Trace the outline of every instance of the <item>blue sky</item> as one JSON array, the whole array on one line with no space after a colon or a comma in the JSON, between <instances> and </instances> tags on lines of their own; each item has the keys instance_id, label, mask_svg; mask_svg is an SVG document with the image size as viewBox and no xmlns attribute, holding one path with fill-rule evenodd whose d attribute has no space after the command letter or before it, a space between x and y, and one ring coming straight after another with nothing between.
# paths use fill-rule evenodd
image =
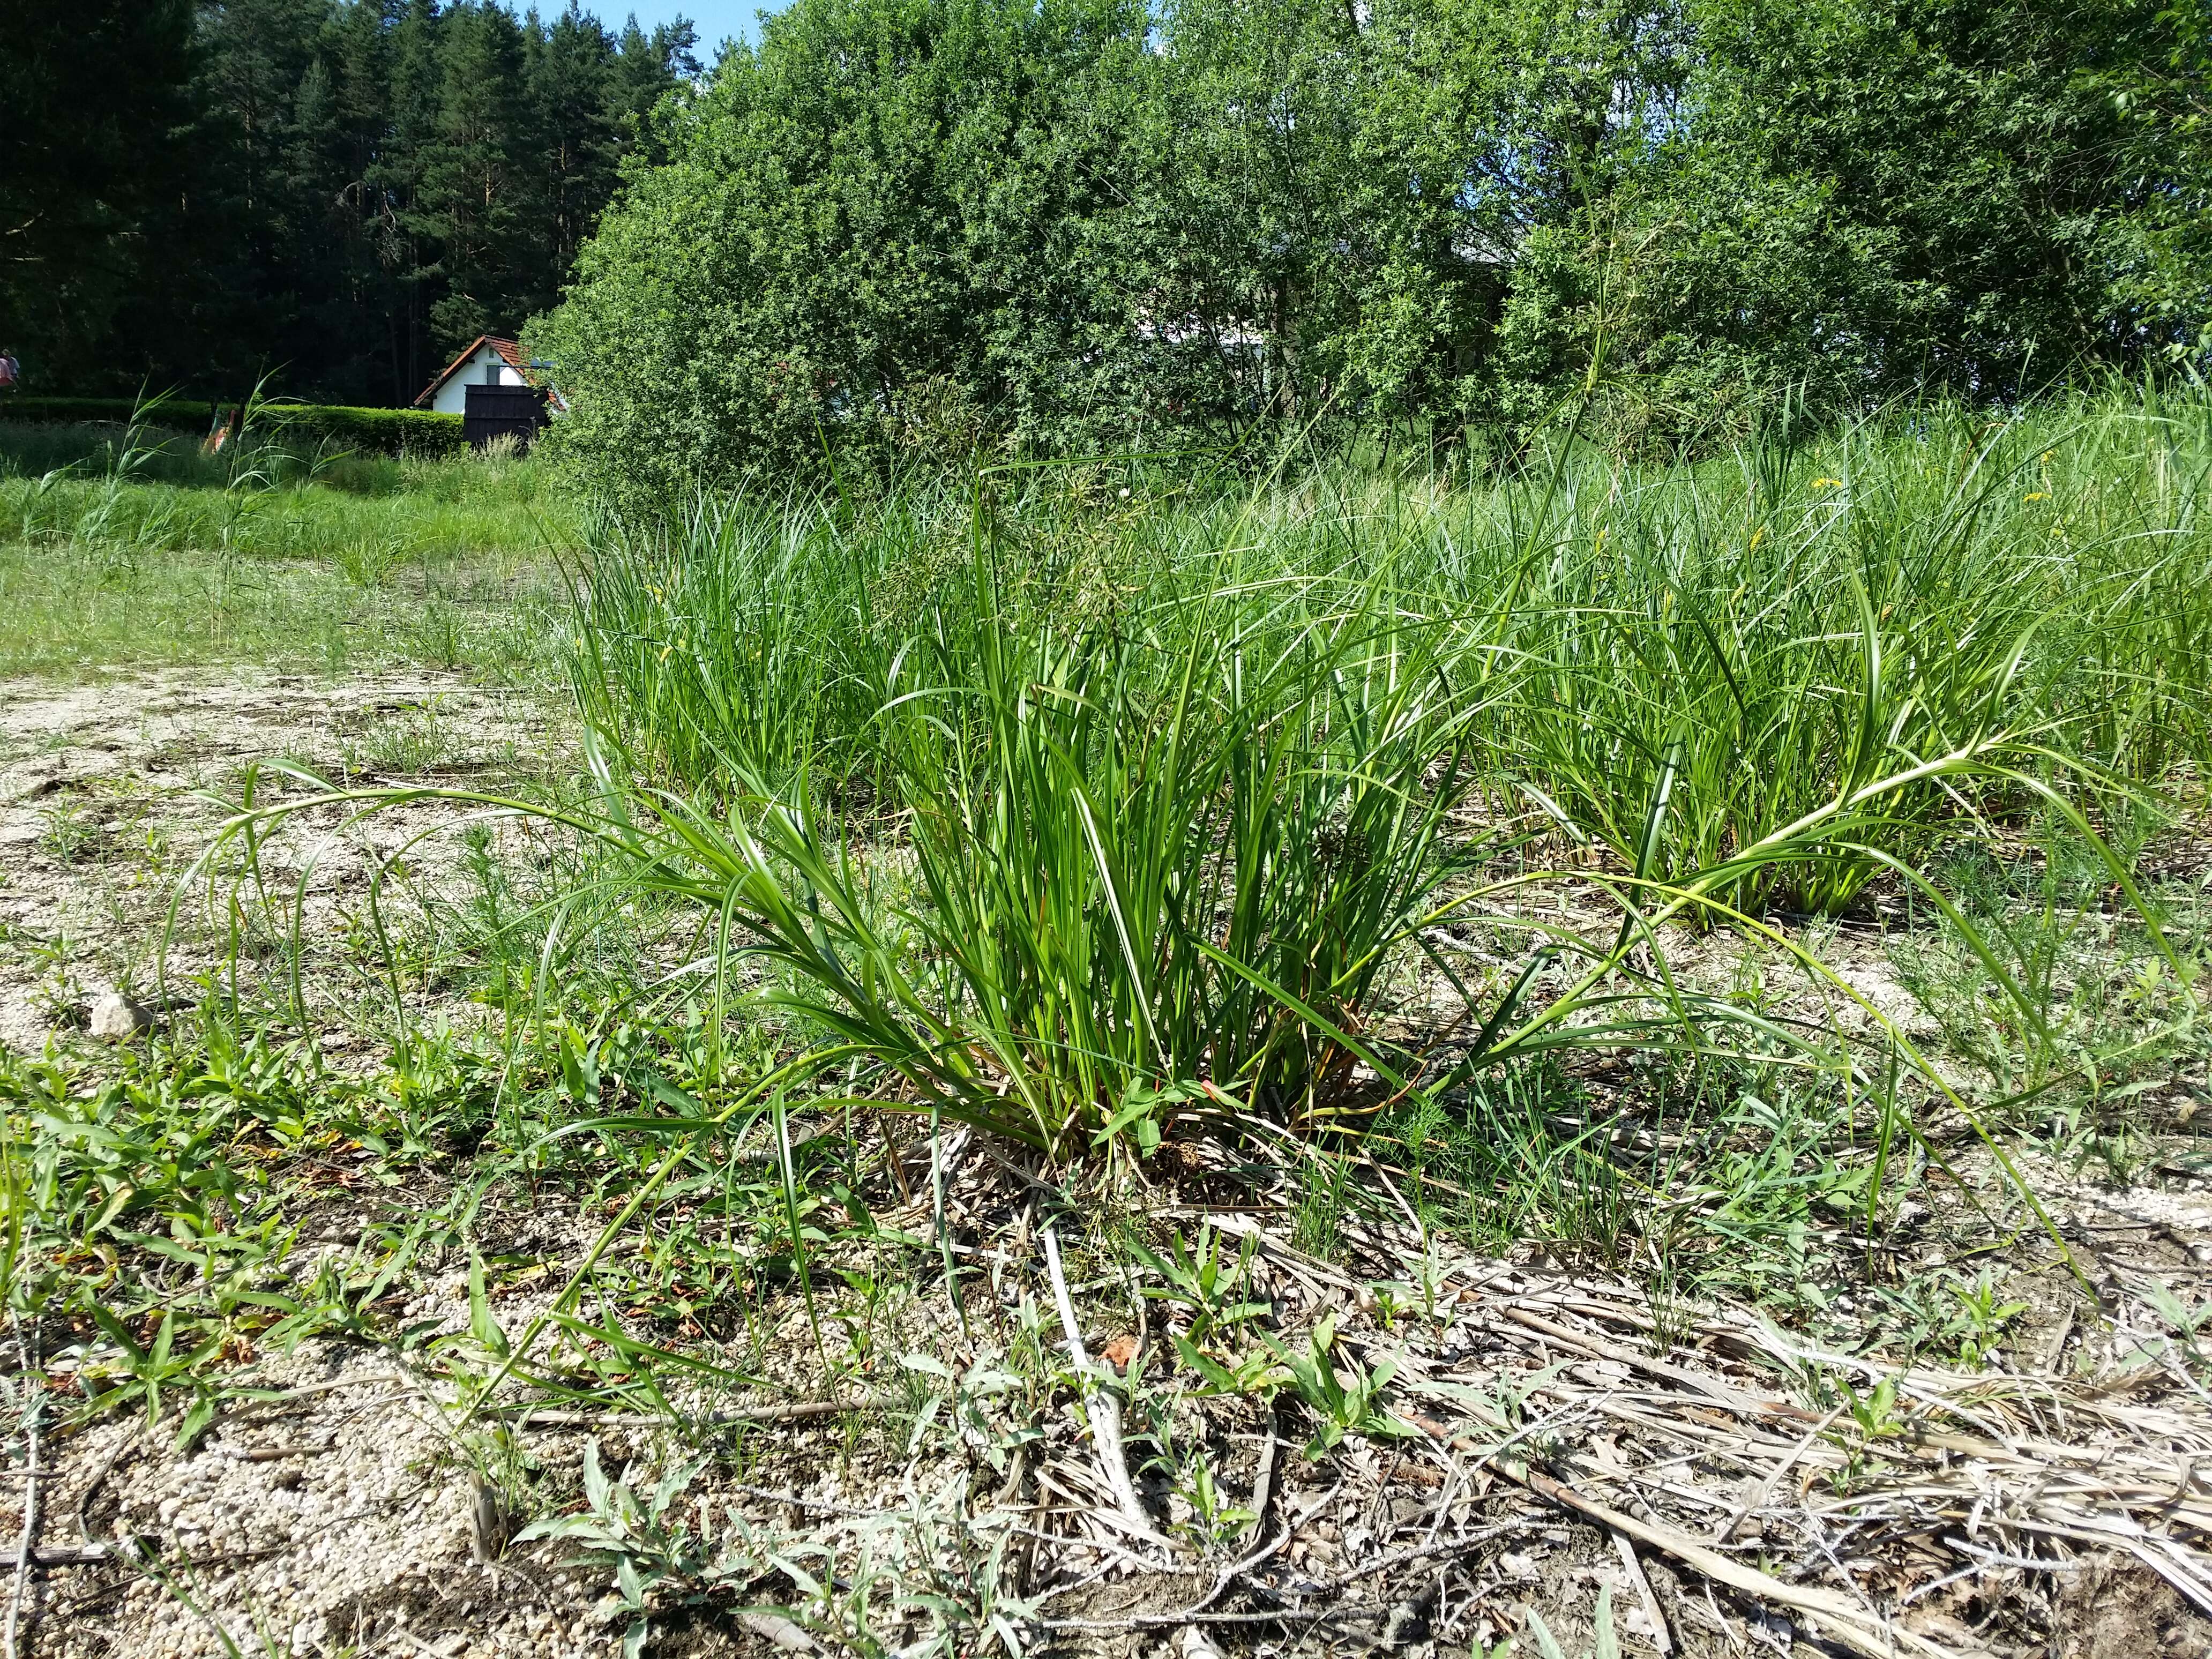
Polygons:
<instances>
[{"instance_id":1,"label":"blue sky","mask_svg":"<svg viewBox=\"0 0 2212 1659\"><path fill-rule=\"evenodd\" d=\"M641 24L647 28L680 15L689 16L697 27L702 62L711 64L716 49L725 38L734 37L749 40L757 38L755 15L759 9L778 9L775 0L599 0L596 5L586 0L586 9L595 9L605 22L618 29L628 14L634 10Z\"/></svg>"}]
</instances>

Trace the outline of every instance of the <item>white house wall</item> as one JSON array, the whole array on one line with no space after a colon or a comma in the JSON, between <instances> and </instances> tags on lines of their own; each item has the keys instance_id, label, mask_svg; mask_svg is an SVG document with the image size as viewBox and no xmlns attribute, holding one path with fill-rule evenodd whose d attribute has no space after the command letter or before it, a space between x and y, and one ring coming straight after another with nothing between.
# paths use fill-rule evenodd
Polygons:
<instances>
[{"instance_id":1,"label":"white house wall","mask_svg":"<svg viewBox=\"0 0 2212 1659\"><path fill-rule=\"evenodd\" d=\"M527 385L525 376L505 362L492 347L482 345L465 364L447 377L437 390L429 406L437 412L460 415L465 413L466 386L471 384Z\"/></svg>"}]
</instances>

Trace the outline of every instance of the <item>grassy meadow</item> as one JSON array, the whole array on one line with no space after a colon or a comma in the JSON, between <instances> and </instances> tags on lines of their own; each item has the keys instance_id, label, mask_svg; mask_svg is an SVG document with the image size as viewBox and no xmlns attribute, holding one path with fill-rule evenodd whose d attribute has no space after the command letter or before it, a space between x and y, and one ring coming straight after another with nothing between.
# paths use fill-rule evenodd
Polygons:
<instances>
[{"instance_id":1,"label":"grassy meadow","mask_svg":"<svg viewBox=\"0 0 2212 1659\"><path fill-rule=\"evenodd\" d=\"M149 425L3 423L0 431L0 674L94 672L126 665L248 662L335 672L391 661L514 674L535 659L562 591L557 554L575 546L575 512L528 459L410 459L252 441L228 453L204 454L198 437Z\"/></svg>"},{"instance_id":2,"label":"grassy meadow","mask_svg":"<svg viewBox=\"0 0 2212 1659\"><path fill-rule=\"evenodd\" d=\"M396 663L541 689L562 761L360 783L313 753L246 769L198 830L132 857L174 904L129 991L167 1011L141 1039L2 1054L9 1291L53 1357L50 1436L128 1420L179 1455L275 1387L255 1366L316 1349L388 1357L441 1404L452 1466L496 1497L506 1538L569 1540L623 1600L611 1627L639 1645L775 1575L757 1536L678 1527L684 1492L781 1468L760 1401L842 1402L840 1463L950 1470L953 1520L914 1521L903 1566L841 1555L770 1598L820 1644L866 1653L1018 1650L1053 1626L1041 1557L1022 1582L981 1518L1001 1486L1055 1549L1084 1534L1040 1470L1118 1514L1111 1547L1223 1571L1267 1532L1273 1462L1224 1498L1230 1431L1389 1487L1352 1449L1425 1444L1454 1394L1415 1389L1480 1261L1605 1278L1659 1359L1718 1352L1702 1328L1761 1329L1799 1358L1751 1369L1841 1516L1886 1501L1908 1439L1984 1432L2016 1396L2125 1377L2178 1412L2212 1385L2193 1259L2119 1255L2095 1194L2197 1192L2212 1170L2191 1122L2211 1099L2212 848L2212 399L2118 389L1996 416L1937 404L1665 466L1562 446L1486 472L1301 465L1253 476L1107 460L805 495L755 490L627 520L580 502L535 461L199 453L143 432L0 428L0 673L63 678L140 665L280 665L334 677ZM1518 1492L1589 1468L1537 1432L1534 1391L1476 1410L1468 1445ZM1613 1627L1557 1579L1452 1644ZM632 1437L620 1480L523 1437L529 1413ZM1777 1522L1726 1548L1784 1600L1820 1577ZM1135 1332L1126 1376L1059 1352L1060 1324ZM2022 1644L2071 1628L2057 1600L2006 1613ZM582 1230L536 1243L516 1217L567 1206ZM1238 1617L1290 1620L1278 1585Z\"/></svg>"}]
</instances>

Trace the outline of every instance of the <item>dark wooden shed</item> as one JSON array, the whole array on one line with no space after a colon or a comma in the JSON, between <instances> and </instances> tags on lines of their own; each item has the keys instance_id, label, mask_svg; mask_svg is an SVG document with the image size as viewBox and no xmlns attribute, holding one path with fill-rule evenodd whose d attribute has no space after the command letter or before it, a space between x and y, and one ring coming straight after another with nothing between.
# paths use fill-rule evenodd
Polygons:
<instances>
[{"instance_id":1,"label":"dark wooden shed","mask_svg":"<svg viewBox=\"0 0 2212 1659\"><path fill-rule=\"evenodd\" d=\"M466 387L463 428L465 440L472 449L481 450L499 435L514 435L526 449L547 422L546 392L529 386L469 384Z\"/></svg>"}]
</instances>

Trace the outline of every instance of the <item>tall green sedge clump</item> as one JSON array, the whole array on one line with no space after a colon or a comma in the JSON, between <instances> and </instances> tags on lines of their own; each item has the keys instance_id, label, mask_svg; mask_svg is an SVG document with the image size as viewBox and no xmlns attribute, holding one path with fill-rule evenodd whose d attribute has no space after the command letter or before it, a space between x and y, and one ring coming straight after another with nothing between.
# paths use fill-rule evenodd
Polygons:
<instances>
[{"instance_id":1,"label":"tall green sedge clump","mask_svg":"<svg viewBox=\"0 0 2212 1659\"><path fill-rule=\"evenodd\" d=\"M696 732L740 734L680 752L714 756L711 796L636 793L602 760L601 810L648 883L712 907L726 961L757 958L775 970L762 999L897 1073L907 1104L989 1128L1062 1161L1121 1133L1148 1144L1175 1112L1236 1112L1312 1126L1359 1110L1364 1084L1389 1068L1370 1047L1378 990L1456 860L1443 832L1467 785L1468 705L1438 646L1448 631L1399 614L1380 578L1301 595L1297 604L1232 580L1156 612L1141 605L1064 618L1015 613L995 516L978 501L965 602L896 653L872 737L887 797L872 824L829 826L809 769L811 735L744 728L705 694Z\"/></svg>"},{"instance_id":2,"label":"tall green sedge clump","mask_svg":"<svg viewBox=\"0 0 2212 1659\"><path fill-rule=\"evenodd\" d=\"M1356 1082L1392 953L1409 941L1455 859L1443 830L1468 783L1468 713L1438 628L1397 616L1379 579L1290 620L1231 585L1157 619L1143 612L1014 632L1000 628L996 570L979 538L975 599L982 620L974 680L907 699L906 719L945 737L902 744L901 798L910 816L914 876L927 902L910 909L931 1007L957 1013L963 1036L914 1073L933 1087L948 1061L960 1091L1004 1094L1021 1133L1057 1158L1120 1128L1157 1134L1155 1118L1193 1101L1312 1126L1359 1109Z\"/></svg>"},{"instance_id":3,"label":"tall green sedge clump","mask_svg":"<svg viewBox=\"0 0 2212 1659\"><path fill-rule=\"evenodd\" d=\"M884 662L868 610L875 577L903 550L891 526L872 525L872 535L848 536L829 504L701 497L669 522L640 524L609 514L596 526L589 576L580 583L572 684L587 722L632 742L640 759L677 778L702 783L731 769L781 787L799 764L833 768L863 739L885 697Z\"/></svg>"},{"instance_id":4,"label":"tall green sedge clump","mask_svg":"<svg viewBox=\"0 0 2212 1659\"><path fill-rule=\"evenodd\" d=\"M1837 915L1852 903L1881 861L1838 841L1814 847L1802 834L1832 804L1850 800L1858 839L1911 861L1982 812L2009 817L2021 799L2008 784L1962 781L1964 765L2091 780L2113 768L2148 783L2203 744L2191 690L2203 670L2205 546L2194 532L2192 489L2159 502L2137 486L2157 471L2134 456L2102 478L2061 480L2081 432L2109 456L2109 437L2066 409L2039 412L2014 427L1942 407L1899 414L1816 445L1779 429L1720 463L1645 471L1584 462L1551 495L1516 480L1467 507L1471 524L1438 579L1464 595L1492 645L1505 714L1497 730L1498 766L1524 796L1567 831L1643 873L1674 880L1782 839L1797 848L1789 861L1753 866L1723 897L1740 908Z\"/></svg>"},{"instance_id":5,"label":"tall green sedge clump","mask_svg":"<svg viewBox=\"0 0 2212 1659\"><path fill-rule=\"evenodd\" d=\"M1791 859L1754 862L1724 897L1741 908L1836 915L1854 905L1881 860L1800 832L1847 799L1862 837L1911 862L1975 817L2009 822L2025 801L2009 784L1960 785L1962 763L2160 788L2179 766L2203 776L2211 727L2212 557L2197 513L2212 448L2196 405L2132 396L2063 403L2001 422L1938 404L1821 437L1780 419L1732 455L1696 465L1630 469L1575 444L1495 484L1458 490L1328 471L1255 490L1207 484L1119 513L1030 486L1002 500L994 520L993 628L1018 635L1103 613L1141 618L1157 665L1225 614L1211 595L1238 586L1235 624L1246 636L1294 626L1349 587L1381 580L1398 619L1452 633L1425 646L1483 708L1467 763L1491 805L1522 805L1621 866L1670 880L1782 842ZM874 781L920 728L882 713L914 694L976 684L985 668L953 502L926 490L896 493L863 513L748 500L702 504L666 532L607 533L597 550L577 680L591 717L690 787L710 787L729 756L780 786L803 759L827 786L860 769Z\"/></svg>"},{"instance_id":6,"label":"tall green sedge clump","mask_svg":"<svg viewBox=\"0 0 2212 1659\"><path fill-rule=\"evenodd\" d=\"M1930 874L1940 842L1982 838L2029 808L2063 821L2140 910L2127 871L2091 828L2116 760L2176 750L2187 720L2142 690L2108 729L2123 684L2088 644L2099 628L2172 629L2139 608L2170 588L2122 580L2130 550L2173 569L2203 553L2182 496L2115 483L2094 535L2086 483L2064 483L2064 410L1996 428L1937 408L1812 444L1784 434L1718 464L1637 473L1577 451L1479 489L1332 473L1120 503L1006 471L980 477L957 520L950 496L905 495L867 507L708 504L665 536L608 533L579 589L574 674L595 734L588 799L574 807L442 797L556 821L614 854L629 888L704 921L719 984L803 1033L805 1066L853 1060L866 1099L1003 1133L1058 1163L1200 1116L1244 1133L1313 1132L1543 1049L1703 1044L1717 1021L1737 1021L1747 1053L1820 1048L1669 969L1674 927L1725 926L1848 993L1767 911L1844 909L1877 877L1975 933ZM1544 872L1498 854L1558 830L1581 842L1577 881L1607 920L1571 922L1520 902ZM2202 439L2165 415L2160 429L2201 460ZM338 797L369 810L435 793ZM1982 950L2010 1001L2033 1000ZM1464 1006L1437 1020L1440 980Z\"/></svg>"},{"instance_id":7,"label":"tall green sedge clump","mask_svg":"<svg viewBox=\"0 0 2212 1659\"><path fill-rule=\"evenodd\" d=\"M2065 577L2068 614L2078 618L2078 672L2064 708L2076 746L2118 775L2154 790L2185 769L2201 787L2212 775L2212 537L2205 514L2212 492L2212 402L2199 391L2174 394L2114 386L2068 399L2057 409L2024 423L2012 441L2019 459L2007 506L2022 544L2039 547Z\"/></svg>"}]
</instances>

